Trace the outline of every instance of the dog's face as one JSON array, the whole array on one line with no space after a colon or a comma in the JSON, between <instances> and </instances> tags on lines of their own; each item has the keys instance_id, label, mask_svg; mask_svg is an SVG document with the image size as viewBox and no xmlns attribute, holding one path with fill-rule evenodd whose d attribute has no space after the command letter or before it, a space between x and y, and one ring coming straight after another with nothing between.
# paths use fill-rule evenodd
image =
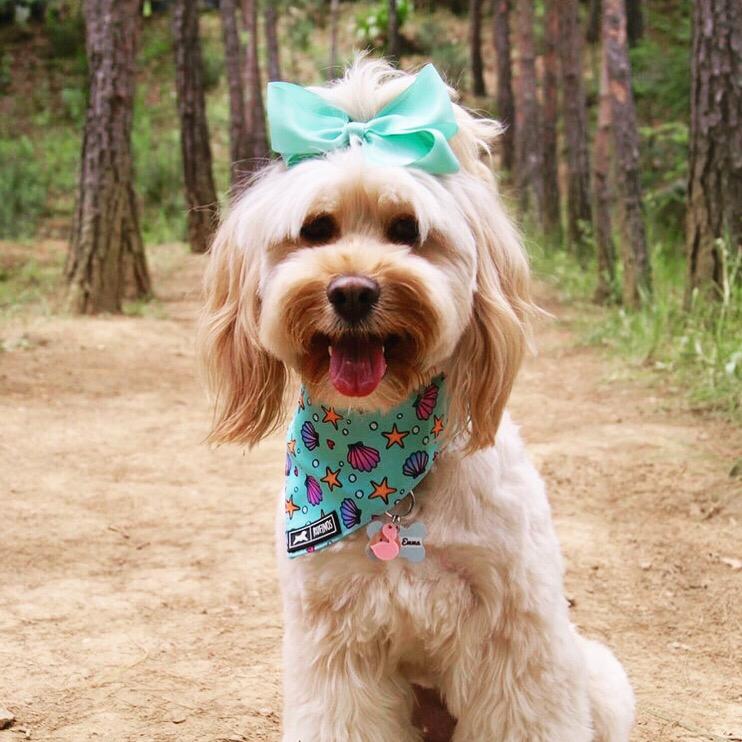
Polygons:
<instances>
[{"instance_id":1,"label":"dog's face","mask_svg":"<svg viewBox=\"0 0 742 742\"><path fill-rule=\"evenodd\" d=\"M347 408L384 409L400 402L447 363L469 322L475 290L476 257L474 238L454 197L435 177L399 168L389 170L365 165L361 151L348 151L328 160L318 161L272 175L264 185L278 193L290 193L296 188L304 197L299 214L283 214L286 233L271 241L262 257L258 334L261 345L284 364L299 373L314 399Z\"/></svg>"},{"instance_id":2,"label":"dog's face","mask_svg":"<svg viewBox=\"0 0 742 742\"><path fill-rule=\"evenodd\" d=\"M411 168L381 167L368 164L359 146L286 169L283 164L270 165L235 205L216 238L207 279L207 305L202 326L202 351L217 398L217 416L212 439L254 442L278 425L288 371L294 370L308 387L313 399L346 408L389 409L437 373L446 371L451 402L450 431L467 430L471 449L491 443L523 351L525 315L529 308L526 263L516 234L501 208L490 174L478 159L482 135L493 123L474 120L459 108L460 132L450 142L463 167L458 174L439 177ZM377 107L398 92L405 78L396 76L383 96L376 80ZM342 85L330 91L342 108Z\"/></svg>"}]
</instances>

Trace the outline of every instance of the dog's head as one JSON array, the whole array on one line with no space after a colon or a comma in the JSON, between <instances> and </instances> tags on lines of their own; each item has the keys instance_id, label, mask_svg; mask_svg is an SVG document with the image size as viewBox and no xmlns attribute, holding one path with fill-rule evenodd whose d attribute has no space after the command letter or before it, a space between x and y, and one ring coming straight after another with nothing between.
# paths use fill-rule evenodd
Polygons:
<instances>
[{"instance_id":1,"label":"dog's head","mask_svg":"<svg viewBox=\"0 0 742 742\"><path fill-rule=\"evenodd\" d=\"M447 432L465 432L470 450L492 444L525 346L530 301L527 263L517 232L503 210L486 157L499 128L495 121L471 117L462 107L454 106L459 130L449 142L461 166L455 175L436 176L419 169L371 165L359 147L350 147L288 168L282 163L269 164L232 206L214 241L206 278L206 305L201 324L200 347L217 406L211 440L254 443L280 425L289 371L298 372L314 400L344 407L387 410L437 374L445 371L451 405ZM414 79L379 62L361 61L334 85L314 90L359 122L370 119Z\"/></svg>"}]
</instances>

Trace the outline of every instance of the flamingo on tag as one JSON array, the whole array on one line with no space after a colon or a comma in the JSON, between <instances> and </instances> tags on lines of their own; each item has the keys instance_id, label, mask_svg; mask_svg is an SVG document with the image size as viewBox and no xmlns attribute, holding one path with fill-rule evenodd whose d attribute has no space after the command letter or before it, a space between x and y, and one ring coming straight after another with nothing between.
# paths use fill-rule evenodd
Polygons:
<instances>
[{"instance_id":1,"label":"flamingo on tag","mask_svg":"<svg viewBox=\"0 0 742 742\"><path fill-rule=\"evenodd\" d=\"M399 530L394 524L386 523L380 530L369 542L369 547L375 556L382 561L390 561L396 558L400 554Z\"/></svg>"}]
</instances>

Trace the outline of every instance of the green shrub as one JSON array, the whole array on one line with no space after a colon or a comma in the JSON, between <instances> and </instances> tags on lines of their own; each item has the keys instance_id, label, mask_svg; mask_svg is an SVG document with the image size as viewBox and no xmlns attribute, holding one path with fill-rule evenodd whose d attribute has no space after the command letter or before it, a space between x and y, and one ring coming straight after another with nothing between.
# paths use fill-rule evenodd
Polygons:
<instances>
[{"instance_id":1,"label":"green shrub","mask_svg":"<svg viewBox=\"0 0 742 742\"><path fill-rule=\"evenodd\" d=\"M0 140L0 238L15 238L33 235L38 222L46 207L47 191L46 179L39 162L35 156L34 149L30 138L23 136Z\"/></svg>"},{"instance_id":2,"label":"green shrub","mask_svg":"<svg viewBox=\"0 0 742 742\"><path fill-rule=\"evenodd\" d=\"M447 38L446 28L434 18L427 17L420 23L415 36L416 45L423 54L427 55L447 80L456 86L462 83L469 66L468 50L454 38Z\"/></svg>"},{"instance_id":3,"label":"green shrub","mask_svg":"<svg viewBox=\"0 0 742 742\"><path fill-rule=\"evenodd\" d=\"M383 0L369 8L361 11L357 15L355 21L356 40L365 47L386 46L389 17L388 1ZM412 0L398 0L397 7L398 27L400 30L413 10Z\"/></svg>"},{"instance_id":4,"label":"green shrub","mask_svg":"<svg viewBox=\"0 0 742 742\"><path fill-rule=\"evenodd\" d=\"M742 258L728 247L723 252L725 259L724 297L718 302L703 300L695 295L689 312L683 308L685 261L676 244L654 244L652 254L654 290L652 300L639 310L628 310L620 306L584 313L577 321L577 330L583 341L602 346L629 360L638 369L647 369L675 383L692 405L698 408L717 412L732 420L742 420L742 353L739 342L742 332ZM571 302L588 302L595 292L595 265L581 270L573 256L563 251L545 251L534 249L532 253L536 274L553 285Z\"/></svg>"}]
</instances>

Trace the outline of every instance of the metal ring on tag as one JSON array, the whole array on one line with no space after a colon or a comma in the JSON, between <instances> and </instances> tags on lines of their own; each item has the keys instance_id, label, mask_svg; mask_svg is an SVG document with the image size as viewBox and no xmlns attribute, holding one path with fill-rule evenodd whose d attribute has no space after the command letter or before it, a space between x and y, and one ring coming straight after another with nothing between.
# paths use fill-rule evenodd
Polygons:
<instances>
[{"instance_id":1,"label":"metal ring on tag","mask_svg":"<svg viewBox=\"0 0 742 742\"><path fill-rule=\"evenodd\" d=\"M389 511L386 511L386 515L391 518L393 522L397 523L402 519L407 517L415 510L416 502L414 491L410 490L410 492L406 495L404 499L409 499L409 507L405 513L397 513Z\"/></svg>"}]
</instances>

